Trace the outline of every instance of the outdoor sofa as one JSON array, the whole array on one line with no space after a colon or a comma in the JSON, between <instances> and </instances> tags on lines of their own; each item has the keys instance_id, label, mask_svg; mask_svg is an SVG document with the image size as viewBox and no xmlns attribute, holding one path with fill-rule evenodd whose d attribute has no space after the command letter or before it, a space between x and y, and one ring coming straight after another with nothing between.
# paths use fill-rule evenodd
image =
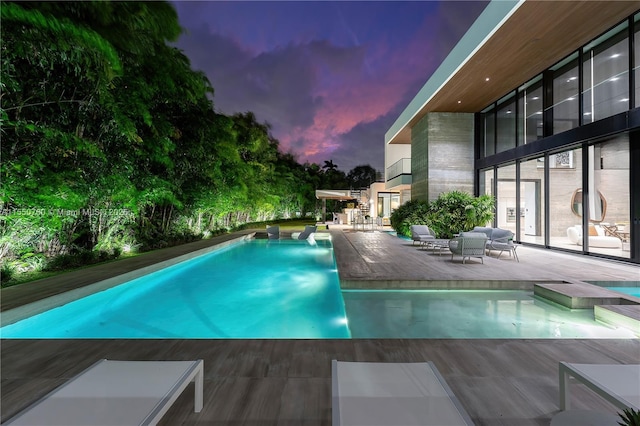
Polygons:
<instances>
[{"instance_id":1,"label":"outdoor sofa","mask_svg":"<svg viewBox=\"0 0 640 426\"><path fill-rule=\"evenodd\" d=\"M517 247L513 242L514 235L512 231L499 228L485 227L474 227L471 232L484 233L487 237L486 248L489 252L494 251L499 251L497 258L501 256L502 252L506 251L513 255L518 262L520 261L516 252Z\"/></svg>"}]
</instances>

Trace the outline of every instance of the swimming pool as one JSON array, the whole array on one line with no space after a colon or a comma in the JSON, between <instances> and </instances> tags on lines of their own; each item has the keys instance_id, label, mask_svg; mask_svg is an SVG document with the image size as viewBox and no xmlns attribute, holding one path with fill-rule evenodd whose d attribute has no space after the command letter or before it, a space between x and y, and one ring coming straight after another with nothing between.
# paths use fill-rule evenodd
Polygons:
<instances>
[{"instance_id":1,"label":"swimming pool","mask_svg":"<svg viewBox=\"0 0 640 426\"><path fill-rule=\"evenodd\" d=\"M593 310L571 310L536 298L531 291L507 290L341 290L331 243L326 240L318 240L315 245L295 240L248 240L189 260L0 328L1 338L152 338L156 339L253 338L308 338L312 339L343 338L638 338L630 330L609 327L593 320Z\"/></svg>"},{"instance_id":2,"label":"swimming pool","mask_svg":"<svg viewBox=\"0 0 640 426\"><path fill-rule=\"evenodd\" d=\"M640 281L586 281L589 283L628 295L634 296L640 298Z\"/></svg>"},{"instance_id":3,"label":"swimming pool","mask_svg":"<svg viewBox=\"0 0 640 426\"><path fill-rule=\"evenodd\" d=\"M317 241L315 245L295 240L249 240L170 267L0 328L1 338L346 338L350 337L332 249L330 241Z\"/></svg>"},{"instance_id":4,"label":"swimming pool","mask_svg":"<svg viewBox=\"0 0 640 426\"><path fill-rule=\"evenodd\" d=\"M538 298L530 291L516 290L342 290L352 338L521 338L638 338L632 331L624 328L613 328L595 321L593 311L589 309L572 310Z\"/></svg>"}]
</instances>

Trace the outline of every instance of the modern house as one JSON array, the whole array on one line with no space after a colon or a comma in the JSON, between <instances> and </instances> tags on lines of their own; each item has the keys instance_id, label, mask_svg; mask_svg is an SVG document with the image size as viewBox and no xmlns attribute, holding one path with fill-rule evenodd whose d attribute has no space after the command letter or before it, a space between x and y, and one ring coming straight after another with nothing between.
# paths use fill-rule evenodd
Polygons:
<instances>
[{"instance_id":1,"label":"modern house","mask_svg":"<svg viewBox=\"0 0 640 426\"><path fill-rule=\"evenodd\" d=\"M518 241L523 243L640 263L640 3L632 1L525 1L494 0L489 3L475 22L385 134L385 190L402 194L402 202L411 199L433 200L443 191L462 190L476 195L491 194L496 200L495 226L512 230Z\"/></svg>"}]
</instances>

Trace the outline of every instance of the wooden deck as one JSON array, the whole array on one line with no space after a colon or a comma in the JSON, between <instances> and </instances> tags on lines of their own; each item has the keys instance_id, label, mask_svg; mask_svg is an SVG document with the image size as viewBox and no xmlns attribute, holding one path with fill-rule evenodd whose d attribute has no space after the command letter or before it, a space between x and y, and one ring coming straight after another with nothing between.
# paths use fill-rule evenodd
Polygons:
<instances>
[{"instance_id":1,"label":"wooden deck","mask_svg":"<svg viewBox=\"0 0 640 426\"><path fill-rule=\"evenodd\" d=\"M204 391L204 407L201 413L193 413L193 385L187 390L165 417L163 425L256 425L331 425L331 360L391 362L412 362L433 361L447 382L477 425L548 425L552 416L558 412L558 362L630 364L639 362L640 343L636 340L416 340L387 339L383 340L81 340L2 341L2 421L102 358L134 360L177 360L204 359L205 372ZM614 412L614 408L583 386L577 384L572 392L572 408Z\"/></svg>"},{"instance_id":2,"label":"wooden deck","mask_svg":"<svg viewBox=\"0 0 640 426\"><path fill-rule=\"evenodd\" d=\"M552 416L558 412L558 362L630 364L640 362L640 339L460 339L244 340L4 340L0 341L2 402L0 421L4 421L48 392L100 359L155 360L205 359L205 405L201 413L193 413L193 387L189 388L164 418L164 425L329 425L331 421L331 360L391 362L433 362L477 425L548 425ZM487 258L484 265L474 260L463 265L458 261L451 262L450 255L421 250L409 242L381 233L332 230L335 253L343 285L354 287L489 286L493 288L512 288L537 282L638 280L638 266L525 247L518 248L520 263L510 258ZM109 278L134 266L141 267L216 243L210 242L159 251L137 258L136 264L91 268L55 278L58 282L76 288L96 280ZM615 408L580 384L572 392L572 408L615 412ZM1 292L3 307L14 306L43 298L36 284ZM55 281L38 283L46 294L55 292Z\"/></svg>"}]
</instances>

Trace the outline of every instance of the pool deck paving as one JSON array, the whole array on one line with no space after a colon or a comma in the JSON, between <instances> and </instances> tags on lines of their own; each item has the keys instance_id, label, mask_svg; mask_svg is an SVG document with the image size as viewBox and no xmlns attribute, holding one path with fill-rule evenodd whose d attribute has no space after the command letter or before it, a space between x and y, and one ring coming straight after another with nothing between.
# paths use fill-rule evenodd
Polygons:
<instances>
[{"instance_id":1,"label":"pool deck paving","mask_svg":"<svg viewBox=\"0 0 640 426\"><path fill-rule=\"evenodd\" d=\"M193 413L193 385L180 397L161 422L165 425L331 425L331 360L386 362L433 362L477 425L548 425L553 415L559 412L558 362L623 364L640 363L640 339L332 339L322 340L254 339L200 339L4 340L0 341L1 395L0 421L4 422L19 411L100 359L149 360L178 360L203 359L205 366L204 409L199 413ZM342 286L348 288L531 288L535 285L581 285L583 281L638 281L640 274L637 266L609 260L523 246L518 248L520 263L510 257L474 259L465 263L445 252L438 254L383 232L356 232L349 228L329 226ZM247 231L161 250L5 289L0 292L3 316L15 307L45 300L126 274L240 238L251 237L256 230ZM616 413L615 408L584 386L576 385L572 391L572 408ZM634 305L619 305L612 308L623 313L635 310Z\"/></svg>"}]
</instances>

